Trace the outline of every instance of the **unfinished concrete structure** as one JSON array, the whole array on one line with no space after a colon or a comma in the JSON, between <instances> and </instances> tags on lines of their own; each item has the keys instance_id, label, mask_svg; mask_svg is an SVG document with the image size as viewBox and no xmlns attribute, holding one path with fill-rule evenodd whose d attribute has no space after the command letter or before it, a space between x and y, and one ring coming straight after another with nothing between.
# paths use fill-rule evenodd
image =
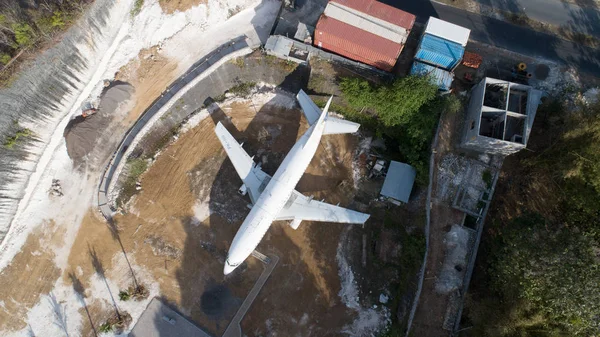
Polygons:
<instances>
[{"instance_id":1,"label":"unfinished concrete structure","mask_svg":"<svg viewBox=\"0 0 600 337\"><path fill-rule=\"evenodd\" d=\"M542 92L534 89L529 86L485 77L481 82L473 87L467 113L466 131L461 145L465 148L490 154L509 155L525 148L534 120L537 108L540 103Z\"/></svg>"}]
</instances>

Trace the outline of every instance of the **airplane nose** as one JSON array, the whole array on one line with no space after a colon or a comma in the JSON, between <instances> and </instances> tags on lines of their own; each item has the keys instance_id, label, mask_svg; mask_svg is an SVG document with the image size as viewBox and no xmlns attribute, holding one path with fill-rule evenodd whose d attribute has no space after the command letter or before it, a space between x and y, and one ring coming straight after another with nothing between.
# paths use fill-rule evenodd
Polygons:
<instances>
[{"instance_id":1,"label":"airplane nose","mask_svg":"<svg viewBox=\"0 0 600 337\"><path fill-rule=\"evenodd\" d=\"M231 266L226 262L224 268L224 275L228 275L229 274L236 268Z\"/></svg>"}]
</instances>

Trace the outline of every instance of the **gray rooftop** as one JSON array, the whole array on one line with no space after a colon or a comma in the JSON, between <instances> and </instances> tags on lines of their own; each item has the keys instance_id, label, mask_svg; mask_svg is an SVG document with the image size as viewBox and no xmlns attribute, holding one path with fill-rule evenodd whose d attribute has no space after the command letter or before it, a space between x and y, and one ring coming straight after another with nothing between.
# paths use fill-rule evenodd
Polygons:
<instances>
[{"instance_id":1,"label":"gray rooftop","mask_svg":"<svg viewBox=\"0 0 600 337\"><path fill-rule=\"evenodd\" d=\"M167 336L190 337L212 337L203 331L178 313L164 304L155 297L147 307L131 332L129 337L162 337Z\"/></svg>"},{"instance_id":2,"label":"gray rooftop","mask_svg":"<svg viewBox=\"0 0 600 337\"><path fill-rule=\"evenodd\" d=\"M408 203L415 179L416 175L416 170L411 166L407 164L394 161L391 161L384 184L381 191L381 195L400 201L404 203Z\"/></svg>"}]
</instances>

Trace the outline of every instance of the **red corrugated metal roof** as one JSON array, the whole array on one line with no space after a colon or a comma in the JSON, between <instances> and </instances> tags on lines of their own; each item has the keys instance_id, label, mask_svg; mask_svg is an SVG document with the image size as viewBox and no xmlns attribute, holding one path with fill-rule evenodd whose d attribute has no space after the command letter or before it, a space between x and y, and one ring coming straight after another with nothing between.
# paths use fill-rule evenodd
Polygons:
<instances>
[{"instance_id":1,"label":"red corrugated metal roof","mask_svg":"<svg viewBox=\"0 0 600 337\"><path fill-rule=\"evenodd\" d=\"M315 45L318 46L321 41L321 47L364 63L373 65L385 70L390 70L395 63L403 47L403 45L365 31L356 27L326 16L322 16L317 24L315 31Z\"/></svg>"},{"instance_id":2,"label":"red corrugated metal roof","mask_svg":"<svg viewBox=\"0 0 600 337\"><path fill-rule=\"evenodd\" d=\"M415 15L411 14L390 6L374 0L330 0L330 2L334 2L367 14L380 19L404 28L408 30L412 29L416 18Z\"/></svg>"}]
</instances>

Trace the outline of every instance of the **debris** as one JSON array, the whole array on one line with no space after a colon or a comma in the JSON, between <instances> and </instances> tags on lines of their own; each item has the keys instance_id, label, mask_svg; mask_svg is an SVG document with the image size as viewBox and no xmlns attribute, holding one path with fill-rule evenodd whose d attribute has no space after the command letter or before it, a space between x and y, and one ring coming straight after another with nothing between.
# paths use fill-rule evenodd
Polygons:
<instances>
[{"instance_id":1,"label":"debris","mask_svg":"<svg viewBox=\"0 0 600 337\"><path fill-rule=\"evenodd\" d=\"M381 294L380 294L379 298L379 302L382 304L386 304L388 302L389 298L388 296L383 293Z\"/></svg>"},{"instance_id":2,"label":"debris","mask_svg":"<svg viewBox=\"0 0 600 337\"><path fill-rule=\"evenodd\" d=\"M582 96L582 100L584 104L589 105L597 103L600 97L600 89L596 87L597 88L592 88L586 91Z\"/></svg>"},{"instance_id":3,"label":"debris","mask_svg":"<svg viewBox=\"0 0 600 337\"><path fill-rule=\"evenodd\" d=\"M478 54L466 51L464 53L462 64L467 67L478 69L481 64L483 60L482 56Z\"/></svg>"},{"instance_id":4,"label":"debris","mask_svg":"<svg viewBox=\"0 0 600 337\"><path fill-rule=\"evenodd\" d=\"M446 248L446 254L440 274L436 280L435 291L441 294L448 294L453 291L462 288L464 277L466 271L467 259L473 234L466 228L462 226L454 224L446 235L444 240Z\"/></svg>"},{"instance_id":5,"label":"debris","mask_svg":"<svg viewBox=\"0 0 600 337\"><path fill-rule=\"evenodd\" d=\"M60 182L60 180L56 179L54 179L53 178L51 187L49 191L50 195L60 197L64 195L62 189Z\"/></svg>"}]
</instances>

